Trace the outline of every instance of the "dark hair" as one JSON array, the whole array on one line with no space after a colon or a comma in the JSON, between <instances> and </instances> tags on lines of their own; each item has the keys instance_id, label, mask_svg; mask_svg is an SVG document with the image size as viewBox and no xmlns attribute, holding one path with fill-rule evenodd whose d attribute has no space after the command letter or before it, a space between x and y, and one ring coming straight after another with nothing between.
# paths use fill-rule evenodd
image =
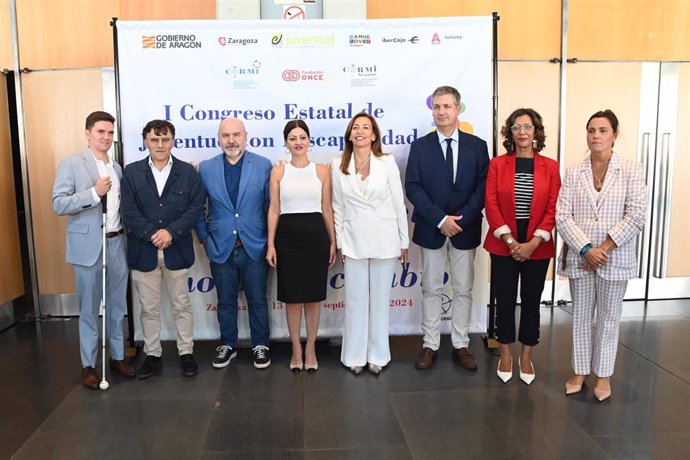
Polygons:
<instances>
[{"instance_id":1,"label":"dark hair","mask_svg":"<svg viewBox=\"0 0 690 460\"><path fill-rule=\"evenodd\" d=\"M88 115L85 122L85 129L90 130L97 122L102 121L106 121L111 123L115 123L115 118L110 114L106 112L102 111L95 111Z\"/></svg>"},{"instance_id":2,"label":"dark hair","mask_svg":"<svg viewBox=\"0 0 690 460\"><path fill-rule=\"evenodd\" d=\"M287 122L283 130L284 141L286 141L289 134L293 129L300 128L304 130L309 137L310 133L308 126L303 120L299 119L297 120L292 120Z\"/></svg>"},{"instance_id":3,"label":"dark hair","mask_svg":"<svg viewBox=\"0 0 690 460\"><path fill-rule=\"evenodd\" d=\"M529 116L535 128L535 133L534 138L536 141L536 146L533 147L534 151L540 152L544 149L546 137L541 115L532 108L520 108L511 113L506 120L504 125L501 130L501 134L504 138L503 145L508 153L516 151L516 147L513 138L511 128L514 124L517 118L525 115Z\"/></svg>"},{"instance_id":4,"label":"dark hair","mask_svg":"<svg viewBox=\"0 0 690 460\"><path fill-rule=\"evenodd\" d=\"M449 94L453 96L453 98L455 105L460 106L461 97L457 89L453 87L449 86L441 86L436 88L432 94L432 100L438 96L447 95Z\"/></svg>"},{"instance_id":5,"label":"dark hair","mask_svg":"<svg viewBox=\"0 0 690 460\"><path fill-rule=\"evenodd\" d=\"M175 129L174 125L170 122L166 120L150 120L145 126L142 131L142 136L145 141L147 133L153 130L155 135L164 135L170 133L174 139L175 135Z\"/></svg>"},{"instance_id":6,"label":"dark hair","mask_svg":"<svg viewBox=\"0 0 690 460\"><path fill-rule=\"evenodd\" d=\"M605 109L607 110L597 112L592 115L587 122L586 129L588 129L590 122L595 118L606 118L610 123L613 130L614 134L618 134L618 127L619 121L614 112L609 109Z\"/></svg>"},{"instance_id":7,"label":"dark hair","mask_svg":"<svg viewBox=\"0 0 690 460\"><path fill-rule=\"evenodd\" d=\"M381 157L383 154L381 150L381 137L379 128L375 118L368 113L362 111L353 117L348 124L344 137L344 145L343 154L341 160L340 170L345 175L349 175L348 169L351 159L353 151L353 143L350 136L356 119L363 117L367 118L371 122L373 135L375 135L375 139L372 144L372 152L377 157Z\"/></svg>"}]
</instances>

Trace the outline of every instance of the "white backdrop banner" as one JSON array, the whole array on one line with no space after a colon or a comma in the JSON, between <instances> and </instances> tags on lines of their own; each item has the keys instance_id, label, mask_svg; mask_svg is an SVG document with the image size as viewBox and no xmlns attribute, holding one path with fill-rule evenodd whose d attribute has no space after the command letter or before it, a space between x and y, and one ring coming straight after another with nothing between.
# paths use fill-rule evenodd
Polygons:
<instances>
[{"instance_id":1,"label":"white backdrop banner","mask_svg":"<svg viewBox=\"0 0 690 460\"><path fill-rule=\"evenodd\" d=\"M248 149L275 162L287 159L281 131L288 120L304 119L312 132L310 159L324 164L343 150L343 133L351 117L363 110L375 116L381 129L384 152L395 155L403 177L410 143L434 129L430 95L437 86L452 85L462 94L462 109L458 124L463 131L491 140L492 100L491 17L465 17L380 20L238 21L117 21L122 137L125 164L146 157L141 135L142 127L152 119L167 119L177 127L173 154L195 164L220 152L216 135L221 119L231 116L244 120L248 133ZM419 334L421 314L421 264L419 248L411 244L409 269L398 268L392 283L390 334ZM203 248L196 244L196 262L190 271L189 288L194 310L194 330L196 339L218 339L215 284ZM328 298L322 304L320 335L329 337L342 335L344 268L338 263L329 272ZM474 304L471 327L472 332L486 331L488 292L488 255L478 247L475 268ZM272 339L288 338L284 306L276 300L275 272L269 274L268 295ZM162 339L175 339L175 328L164 298ZM246 299L240 295L240 338L249 337ZM138 298L134 292L136 339L141 339ZM448 314L444 314L443 331L449 332ZM444 295L443 311L448 313L450 300Z\"/></svg>"}]
</instances>

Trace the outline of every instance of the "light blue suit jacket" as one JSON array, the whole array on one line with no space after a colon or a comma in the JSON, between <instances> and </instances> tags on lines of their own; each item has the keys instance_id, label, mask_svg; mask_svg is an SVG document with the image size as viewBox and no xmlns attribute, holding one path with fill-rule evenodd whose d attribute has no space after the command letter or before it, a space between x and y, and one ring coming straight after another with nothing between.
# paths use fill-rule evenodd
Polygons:
<instances>
[{"instance_id":1,"label":"light blue suit jacket","mask_svg":"<svg viewBox=\"0 0 690 460\"><path fill-rule=\"evenodd\" d=\"M241 173L237 203L232 203L227 191L224 174L224 165L225 157L223 153L202 162L199 166L199 173L204 190L206 209L200 216L196 229L200 240L205 243L208 258L218 264L225 263L233 251L238 235L248 255L255 260L265 258L267 242L267 230L266 211L270 202L269 189L269 181L272 165L268 159L245 150Z\"/></svg>"},{"instance_id":2,"label":"light blue suit jacket","mask_svg":"<svg viewBox=\"0 0 690 460\"><path fill-rule=\"evenodd\" d=\"M58 168L52 195L52 208L57 215L68 215L66 246L66 261L72 264L88 266L95 264L102 252L102 207L100 202L95 202L91 190L100 177L93 155L87 147L82 153L71 156L62 160ZM118 162L113 162L115 171L118 177L122 179L122 170Z\"/></svg>"}]
</instances>

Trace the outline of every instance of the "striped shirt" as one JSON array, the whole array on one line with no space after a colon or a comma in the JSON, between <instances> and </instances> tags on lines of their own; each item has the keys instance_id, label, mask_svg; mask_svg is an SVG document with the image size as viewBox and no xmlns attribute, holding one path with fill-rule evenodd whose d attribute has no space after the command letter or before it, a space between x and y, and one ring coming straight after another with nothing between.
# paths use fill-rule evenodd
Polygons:
<instances>
[{"instance_id":1,"label":"striped shirt","mask_svg":"<svg viewBox=\"0 0 690 460\"><path fill-rule=\"evenodd\" d=\"M530 211L533 192L533 185L534 177L533 173L534 167L534 162L533 158L516 158L515 189L515 196L516 218L517 220L530 218Z\"/></svg>"}]
</instances>

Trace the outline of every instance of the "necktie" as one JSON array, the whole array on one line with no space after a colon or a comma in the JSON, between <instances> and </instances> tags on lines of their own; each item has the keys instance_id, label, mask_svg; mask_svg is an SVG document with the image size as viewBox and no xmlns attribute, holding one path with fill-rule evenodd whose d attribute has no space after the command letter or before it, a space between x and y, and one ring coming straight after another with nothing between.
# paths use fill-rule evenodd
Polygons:
<instances>
[{"instance_id":1,"label":"necktie","mask_svg":"<svg viewBox=\"0 0 690 460\"><path fill-rule=\"evenodd\" d=\"M446 154L446 164L449 176L451 183L454 183L455 178L453 172L453 159L452 138L445 139L447 143Z\"/></svg>"}]
</instances>

